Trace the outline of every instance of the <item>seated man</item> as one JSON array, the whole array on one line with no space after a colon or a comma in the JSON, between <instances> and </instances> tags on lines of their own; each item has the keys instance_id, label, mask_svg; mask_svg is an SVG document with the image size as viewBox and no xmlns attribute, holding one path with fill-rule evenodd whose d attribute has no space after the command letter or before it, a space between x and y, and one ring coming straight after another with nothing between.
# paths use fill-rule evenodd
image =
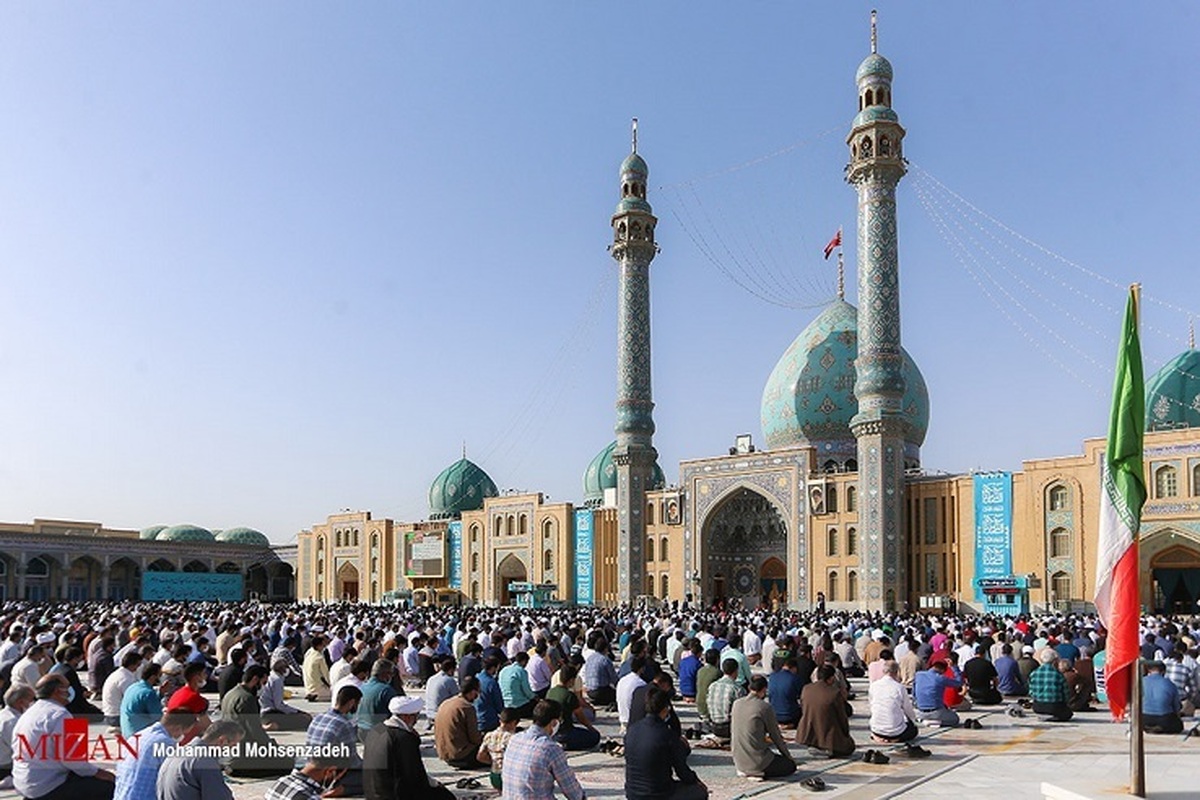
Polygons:
<instances>
[{"instance_id":1,"label":"seated man","mask_svg":"<svg viewBox=\"0 0 1200 800\"><path fill-rule=\"evenodd\" d=\"M994 666L984 655L986 650L985 646L981 644L975 644L973 657L967 660L962 669L963 675L971 701L985 705L999 705L1004 701L998 688L999 680L998 672Z\"/></svg>"},{"instance_id":2,"label":"seated man","mask_svg":"<svg viewBox=\"0 0 1200 800\"><path fill-rule=\"evenodd\" d=\"M948 675L946 661L935 661L928 669L920 671L914 676L914 697L919 720L926 723L948 727L956 727L960 721L958 714L945 706L944 697L946 688L959 688L962 682Z\"/></svg>"},{"instance_id":3,"label":"seated man","mask_svg":"<svg viewBox=\"0 0 1200 800\"><path fill-rule=\"evenodd\" d=\"M631 724L625 736L625 796L631 800L704 800L708 795L707 788L687 764L689 751L686 744L666 723L671 710L671 695L652 684L646 692L646 715Z\"/></svg>"},{"instance_id":4,"label":"seated man","mask_svg":"<svg viewBox=\"0 0 1200 800\"><path fill-rule=\"evenodd\" d=\"M139 732L138 746L136 755L127 754L117 763L114 800L141 800L155 796L157 779L165 757L160 747L172 748L186 737L190 736L196 725L197 717L194 713L182 709L166 710L160 721Z\"/></svg>"},{"instance_id":5,"label":"seated man","mask_svg":"<svg viewBox=\"0 0 1200 800\"><path fill-rule=\"evenodd\" d=\"M345 769L338 781L337 786L341 788L340 796L363 796L362 760L357 749L358 739L356 717L362 694L361 689L349 684L338 689L334 697L334 707L314 717L306 733L305 744L310 747L325 746L331 749L335 747L343 754L339 763Z\"/></svg>"},{"instance_id":6,"label":"seated man","mask_svg":"<svg viewBox=\"0 0 1200 800\"><path fill-rule=\"evenodd\" d=\"M1054 648L1046 647L1038 654L1041 665L1031 673L1029 680L1029 691L1034 713L1051 721L1062 722L1070 720L1074 713L1068 705L1068 687L1066 679L1057 667L1058 655Z\"/></svg>"},{"instance_id":7,"label":"seated man","mask_svg":"<svg viewBox=\"0 0 1200 800\"><path fill-rule=\"evenodd\" d=\"M1001 656L996 659L994 663L998 678L997 688L1003 697L1024 697L1027 693L1027 687L1016 659L1012 657L1013 649L1012 645L1006 642L1001 647Z\"/></svg>"},{"instance_id":8,"label":"seated man","mask_svg":"<svg viewBox=\"0 0 1200 800\"><path fill-rule=\"evenodd\" d=\"M772 673L768 679L768 697L779 724L784 728L795 728L801 716L800 695L803 685L799 675L799 667L797 659L788 657L780 669Z\"/></svg>"},{"instance_id":9,"label":"seated man","mask_svg":"<svg viewBox=\"0 0 1200 800\"><path fill-rule=\"evenodd\" d=\"M731 713L731 749L738 776L760 779L785 777L795 772L796 764L785 742L771 705L766 700L768 680L759 674L749 679L749 693L734 702ZM842 701L837 691L831 687L840 706ZM778 752L769 748L768 741L773 744Z\"/></svg>"},{"instance_id":10,"label":"seated man","mask_svg":"<svg viewBox=\"0 0 1200 800\"><path fill-rule=\"evenodd\" d=\"M289 665L284 660L277 660L272 663L271 673L259 694L260 711L264 730L303 731L307 729L312 720L311 715L287 703L284 698L284 690L285 681L290 669Z\"/></svg>"},{"instance_id":11,"label":"seated man","mask_svg":"<svg viewBox=\"0 0 1200 800\"><path fill-rule=\"evenodd\" d=\"M721 663L722 677L709 686L707 697L707 708L713 735L719 740L729 740L731 735L731 714L734 701L745 696L747 690L738 683L739 661L729 657Z\"/></svg>"},{"instance_id":12,"label":"seated man","mask_svg":"<svg viewBox=\"0 0 1200 800\"><path fill-rule=\"evenodd\" d=\"M471 676L464 679L459 694L441 702L437 710L434 726L437 754L444 762L456 769L484 769L490 762L480 756L480 748L483 738L477 719L475 704L480 692L478 677ZM452 659L446 659L443 663L452 663Z\"/></svg>"},{"instance_id":13,"label":"seated man","mask_svg":"<svg viewBox=\"0 0 1200 800\"><path fill-rule=\"evenodd\" d=\"M1144 731L1151 733L1173 734L1182 732L1181 701L1177 688L1165 675L1166 670L1163 662L1155 660L1146 665L1147 673L1143 679L1143 704L1141 721Z\"/></svg>"},{"instance_id":14,"label":"seated man","mask_svg":"<svg viewBox=\"0 0 1200 800\"><path fill-rule=\"evenodd\" d=\"M908 694L903 685L899 682L900 670L898 662L889 661L881 678L869 686L870 713L869 728L874 740L885 743L910 742L918 735L916 711Z\"/></svg>"},{"instance_id":15,"label":"seated man","mask_svg":"<svg viewBox=\"0 0 1200 800\"><path fill-rule=\"evenodd\" d=\"M826 663L817 669L817 680L804 687L800 697L803 711L797 731L796 741L833 757L848 757L855 749L856 745L849 731L848 704L841 689L835 683L836 668L832 664Z\"/></svg>"},{"instance_id":16,"label":"seated man","mask_svg":"<svg viewBox=\"0 0 1200 800\"><path fill-rule=\"evenodd\" d=\"M362 757L365 795L370 800L389 798L411 798L415 800L454 800L455 794L428 775L421 757L420 736L416 733L415 726L424 704L422 698L414 696L394 696L388 702L389 717L371 729L367 735Z\"/></svg>"},{"instance_id":17,"label":"seated man","mask_svg":"<svg viewBox=\"0 0 1200 800\"><path fill-rule=\"evenodd\" d=\"M567 751L590 750L599 744L601 735L585 714L577 694L570 688L576 677L576 667L571 664L564 664L558 673L560 682L548 691L546 698L559 704L562 710L561 723L553 738Z\"/></svg>"},{"instance_id":18,"label":"seated man","mask_svg":"<svg viewBox=\"0 0 1200 800\"><path fill-rule=\"evenodd\" d=\"M43 800L111 800L114 790L114 773L98 767L88 759L89 753L83 752L75 761L62 758L50 748L34 746L32 753L15 758L13 765L13 786L22 797ZM34 689L37 700L18 718L13 732L14 742L47 742L64 737L64 723L72 717L66 707L70 701L70 683L63 674L51 673L39 678Z\"/></svg>"}]
</instances>

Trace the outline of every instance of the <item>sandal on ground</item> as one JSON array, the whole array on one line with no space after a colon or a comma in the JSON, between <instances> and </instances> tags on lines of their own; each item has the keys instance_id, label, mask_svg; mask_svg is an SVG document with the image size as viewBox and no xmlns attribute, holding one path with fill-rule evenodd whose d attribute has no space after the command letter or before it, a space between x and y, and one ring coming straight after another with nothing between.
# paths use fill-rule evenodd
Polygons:
<instances>
[{"instance_id":1,"label":"sandal on ground","mask_svg":"<svg viewBox=\"0 0 1200 800\"><path fill-rule=\"evenodd\" d=\"M826 785L823 780L818 776L813 776L801 782L801 784L804 788L814 792L824 791L826 789Z\"/></svg>"},{"instance_id":2,"label":"sandal on ground","mask_svg":"<svg viewBox=\"0 0 1200 800\"><path fill-rule=\"evenodd\" d=\"M917 745L909 743L905 746L904 755L913 758L926 758L931 756L933 754L929 750Z\"/></svg>"},{"instance_id":3,"label":"sandal on ground","mask_svg":"<svg viewBox=\"0 0 1200 800\"><path fill-rule=\"evenodd\" d=\"M464 777L455 784L455 788L472 790L481 788L481 784L477 779L469 777Z\"/></svg>"}]
</instances>

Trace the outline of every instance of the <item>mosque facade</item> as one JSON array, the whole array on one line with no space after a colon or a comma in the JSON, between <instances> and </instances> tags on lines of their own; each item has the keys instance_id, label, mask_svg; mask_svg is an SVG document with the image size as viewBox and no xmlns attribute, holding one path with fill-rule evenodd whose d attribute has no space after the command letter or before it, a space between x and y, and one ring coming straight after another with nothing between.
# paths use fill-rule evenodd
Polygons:
<instances>
[{"instance_id":1,"label":"mosque facade","mask_svg":"<svg viewBox=\"0 0 1200 800\"><path fill-rule=\"evenodd\" d=\"M920 450L930 425L930 393L913 357L901 347L898 227L895 189L904 172L904 130L892 105L893 67L875 48L871 51L856 73L858 110L849 128L846 178L858 195L858 308L840 295L792 340L766 381L760 409L761 446L748 433L734 437L728 453L683 460L676 484L668 485L653 450L649 358L649 266L657 249L652 211L646 193L648 166L636 148L620 166L621 198L612 219L614 256L620 272L616 441L600 451L584 471L583 503L551 502L537 492L502 496L487 473L464 457L433 481L428 520L413 524L371 520L369 514L336 515L298 536L299 598L327 601L356 597L380 602L390 590L421 601L500 605L518 601L515 590L541 587L556 602L606 604L649 599L796 608L1018 610L1089 609L1094 592L1102 439L1086 441L1079 455L1025 461L1021 471L932 476L922 470ZM1195 609L1200 595L1200 352L1189 348L1148 382L1146 472L1150 495L1143 517L1144 605L1149 609Z\"/></svg>"}]
</instances>

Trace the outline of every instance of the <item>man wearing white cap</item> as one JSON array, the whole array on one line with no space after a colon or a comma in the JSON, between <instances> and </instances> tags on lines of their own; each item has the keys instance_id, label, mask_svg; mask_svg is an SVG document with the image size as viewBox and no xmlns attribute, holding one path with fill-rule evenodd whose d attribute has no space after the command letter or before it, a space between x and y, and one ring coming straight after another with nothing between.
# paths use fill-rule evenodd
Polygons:
<instances>
[{"instance_id":1,"label":"man wearing white cap","mask_svg":"<svg viewBox=\"0 0 1200 800\"><path fill-rule=\"evenodd\" d=\"M424 704L420 696L398 696L389 700L388 709L391 716L381 724L371 729L366 738L363 754L363 781L366 800L398 800L402 798L417 800L453 800L454 794L427 775L420 752L420 738L414 728Z\"/></svg>"}]
</instances>

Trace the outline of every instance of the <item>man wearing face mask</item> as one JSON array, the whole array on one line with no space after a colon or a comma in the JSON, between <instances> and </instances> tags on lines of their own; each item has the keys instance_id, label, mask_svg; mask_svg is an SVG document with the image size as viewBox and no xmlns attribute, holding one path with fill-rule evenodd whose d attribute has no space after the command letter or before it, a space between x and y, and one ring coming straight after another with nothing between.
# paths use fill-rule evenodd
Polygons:
<instances>
[{"instance_id":1,"label":"man wearing face mask","mask_svg":"<svg viewBox=\"0 0 1200 800\"><path fill-rule=\"evenodd\" d=\"M346 770L332 757L310 757L306 763L289 774L278 779L265 794L265 800L318 800L322 797L330 796L330 792Z\"/></svg>"},{"instance_id":2,"label":"man wearing face mask","mask_svg":"<svg viewBox=\"0 0 1200 800\"><path fill-rule=\"evenodd\" d=\"M305 744L311 747L326 745L340 747L348 756L338 763L346 769L330 796L363 796L362 759L357 752L358 734L356 715L363 694L358 687L347 685L339 688L334 699L335 707L314 717L307 730Z\"/></svg>"},{"instance_id":3,"label":"man wearing face mask","mask_svg":"<svg viewBox=\"0 0 1200 800\"><path fill-rule=\"evenodd\" d=\"M34 690L27 686L10 687L4 696L5 707L0 712L0 790L12 788L13 750L13 732L20 716L32 705L36 698Z\"/></svg>"},{"instance_id":4,"label":"man wearing face mask","mask_svg":"<svg viewBox=\"0 0 1200 800\"><path fill-rule=\"evenodd\" d=\"M44 646L40 644L34 644L28 648L24 657L17 661L12 670L11 677L12 686L28 686L32 690L46 671L42 666L46 661L48 657L45 652Z\"/></svg>"},{"instance_id":5,"label":"man wearing face mask","mask_svg":"<svg viewBox=\"0 0 1200 800\"><path fill-rule=\"evenodd\" d=\"M120 721L122 735L128 739L141 730L151 725L161 717L163 711L160 688L161 666L153 662L148 662L142 667L141 680L127 689L120 705Z\"/></svg>"},{"instance_id":6,"label":"man wearing face mask","mask_svg":"<svg viewBox=\"0 0 1200 800\"><path fill-rule=\"evenodd\" d=\"M226 748L236 748L241 740L241 730L237 723L222 720L209 726L202 737L191 748L181 748L164 758L156 785L155 800L233 800L233 792L222 774L220 762L214 752Z\"/></svg>"},{"instance_id":7,"label":"man wearing face mask","mask_svg":"<svg viewBox=\"0 0 1200 800\"><path fill-rule=\"evenodd\" d=\"M61 674L67 679L72 691L72 700L67 710L75 717L97 718L102 716L101 710L87 700L84 689L78 675L78 669L82 666L83 658L83 650L73 645L63 651L61 659L51 668L50 673Z\"/></svg>"},{"instance_id":8,"label":"man wearing face mask","mask_svg":"<svg viewBox=\"0 0 1200 800\"><path fill-rule=\"evenodd\" d=\"M137 753L136 757L125 756L118 762L113 800L145 800L155 795L157 778L166 754L156 751L156 746L172 747L182 741L196 724L197 718L195 714L181 710L167 710L159 721L139 733Z\"/></svg>"},{"instance_id":9,"label":"man wearing face mask","mask_svg":"<svg viewBox=\"0 0 1200 800\"><path fill-rule=\"evenodd\" d=\"M551 700L542 700L535 705L532 714L532 726L526 731L512 737L505 751L502 778L505 796L530 800L555 800L555 784L568 800L583 800L586 796L568 763L564 749L553 739L562 715L561 705Z\"/></svg>"},{"instance_id":10,"label":"man wearing face mask","mask_svg":"<svg viewBox=\"0 0 1200 800\"><path fill-rule=\"evenodd\" d=\"M82 756L77 760L67 760L47 746L44 751L33 744L31 756L15 759L13 770L14 788L25 798L32 800L110 800L113 795L114 774L87 761L87 752L69 754ZM58 738L63 747L70 748L72 742L64 742L64 722L72 717L66 708L70 701L71 689L63 675L46 675L38 681L35 692L38 699L21 717L14 728L14 741L37 743Z\"/></svg>"}]
</instances>

